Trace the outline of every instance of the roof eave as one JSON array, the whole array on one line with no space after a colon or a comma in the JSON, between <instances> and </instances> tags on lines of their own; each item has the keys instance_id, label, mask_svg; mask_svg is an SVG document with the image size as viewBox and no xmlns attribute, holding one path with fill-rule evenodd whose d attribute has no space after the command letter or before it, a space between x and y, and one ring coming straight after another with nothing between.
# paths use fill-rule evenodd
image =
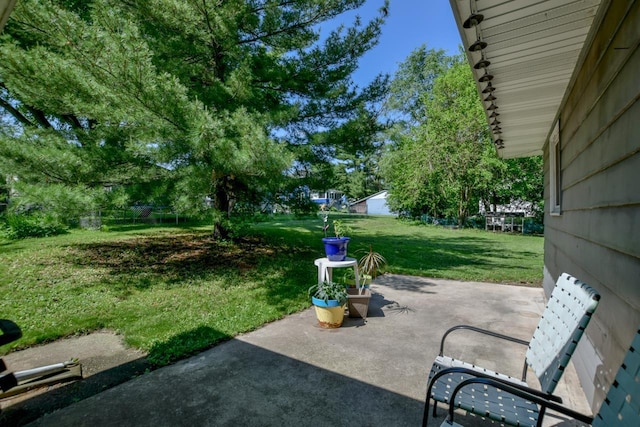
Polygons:
<instances>
[{"instance_id":1,"label":"roof eave","mask_svg":"<svg viewBox=\"0 0 640 427\"><path fill-rule=\"evenodd\" d=\"M602 11L611 0L545 0L534 2L527 0L449 0L452 10L476 84L477 90L484 107L487 122L492 129L489 106L493 103L498 109L501 133L492 133L494 140L503 139L504 148L497 149L502 158L524 157L541 154L549 135L576 75L576 71L582 65L586 51L593 38L594 30L603 15ZM478 80L486 71L492 75L491 85L495 88L496 101L486 101L487 94L481 93L488 85ZM471 13L471 7L485 18L477 27L464 28L463 23ZM470 52L468 48L479 36L488 46L480 51ZM486 68L475 69L473 65L483 58L491 62Z\"/></svg>"}]
</instances>

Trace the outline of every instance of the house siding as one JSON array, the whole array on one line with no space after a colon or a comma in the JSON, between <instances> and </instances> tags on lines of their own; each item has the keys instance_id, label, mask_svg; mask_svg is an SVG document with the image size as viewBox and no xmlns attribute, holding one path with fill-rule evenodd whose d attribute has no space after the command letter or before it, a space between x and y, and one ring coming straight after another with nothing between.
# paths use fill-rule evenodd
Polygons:
<instances>
[{"instance_id":1,"label":"house siding","mask_svg":"<svg viewBox=\"0 0 640 427\"><path fill-rule=\"evenodd\" d=\"M387 192L383 192L367 199L367 213L375 215L393 215L389 208L387 204Z\"/></svg>"},{"instance_id":2,"label":"house siding","mask_svg":"<svg viewBox=\"0 0 640 427\"><path fill-rule=\"evenodd\" d=\"M548 295L561 272L567 272L590 284L601 294L602 299L573 360L584 390L594 410L599 406L640 323L640 101L640 49L640 1L615 1L607 4L601 22L559 113L561 160L561 215L545 215L545 256L544 287ZM550 204L549 144L544 149L545 169L545 206Z\"/></svg>"}]
</instances>

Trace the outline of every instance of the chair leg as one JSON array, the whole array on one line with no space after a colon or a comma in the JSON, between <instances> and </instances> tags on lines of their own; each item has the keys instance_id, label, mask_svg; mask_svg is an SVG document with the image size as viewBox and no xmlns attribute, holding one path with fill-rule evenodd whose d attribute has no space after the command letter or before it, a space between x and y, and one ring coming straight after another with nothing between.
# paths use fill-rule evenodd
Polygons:
<instances>
[{"instance_id":1,"label":"chair leg","mask_svg":"<svg viewBox=\"0 0 640 427\"><path fill-rule=\"evenodd\" d=\"M429 398L427 398L425 402L424 413L423 411L422 427L427 427L429 415L429 403L431 399ZM435 405L435 400L434 403Z\"/></svg>"},{"instance_id":2,"label":"chair leg","mask_svg":"<svg viewBox=\"0 0 640 427\"><path fill-rule=\"evenodd\" d=\"M424 411L423 416L422 427L427 427L429 415L429 403L431 399L428 398L425 403ZM433 411L433 416L435 419L436 415L436 409L437 401L433 400L433 406L434 404Z\"/></svg>"}]
</instances>

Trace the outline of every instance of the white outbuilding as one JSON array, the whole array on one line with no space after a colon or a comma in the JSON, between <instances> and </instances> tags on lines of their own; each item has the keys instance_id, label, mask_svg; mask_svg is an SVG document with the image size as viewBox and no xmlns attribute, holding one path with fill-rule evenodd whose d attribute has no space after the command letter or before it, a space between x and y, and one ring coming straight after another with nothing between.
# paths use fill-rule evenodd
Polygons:
<instances>
[{"instance_id":1,"label":"white outbuilding","mask_svg":"<svg viewBox=\"0 0 640 427\"><path fill-rule=\"evenodd\" d=\"M350 206L350 212L355 213L375 215L395 215L390 210L387 204L387 199L388 191L381 191L372 195L354 202Z\"/></svg>"}]
</instances>

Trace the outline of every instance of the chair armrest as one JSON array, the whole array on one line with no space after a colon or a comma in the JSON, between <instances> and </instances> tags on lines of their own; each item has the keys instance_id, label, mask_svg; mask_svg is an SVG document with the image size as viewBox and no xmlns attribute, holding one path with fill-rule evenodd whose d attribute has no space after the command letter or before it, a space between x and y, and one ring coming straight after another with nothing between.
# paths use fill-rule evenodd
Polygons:
<instances>
[{"instance_id":1,"label":"chair armrest","mask_svg":"<svg viewBox=\"0 0 640 427\"><path fill-rule=\"evenodd\" d=\"M447 421L452 423L455 409L455 398L457 393L463 388L471 384L481 384L500 389L507 392L520 397L541 406L538 425L541 425L541 421L547 408L557 412L563 414L581 422L589 424L593 423L593 417L578 412L557 403L558 396L547 395L537 390L511 384L491 378L482 377L478 377L465 380L458 384L452 393L449 405L449 412Z\"/></svg>"},{"instance_id":2,"label":"chair armrest","mask_svg":"<svg viewBox=\"0 0 640 427\"><path fill-rule=\"evenodd\" d=\"M457 330L469 330L490 336L501 339L509 341L523 345L528 346L529 342L524 340L480 328L468 325L457 325L447 330L444 334L441 340L440 350L439 355L443 357L444 351L444 345L446 337L451 333Z\"/></svg>"}]
</instances>

